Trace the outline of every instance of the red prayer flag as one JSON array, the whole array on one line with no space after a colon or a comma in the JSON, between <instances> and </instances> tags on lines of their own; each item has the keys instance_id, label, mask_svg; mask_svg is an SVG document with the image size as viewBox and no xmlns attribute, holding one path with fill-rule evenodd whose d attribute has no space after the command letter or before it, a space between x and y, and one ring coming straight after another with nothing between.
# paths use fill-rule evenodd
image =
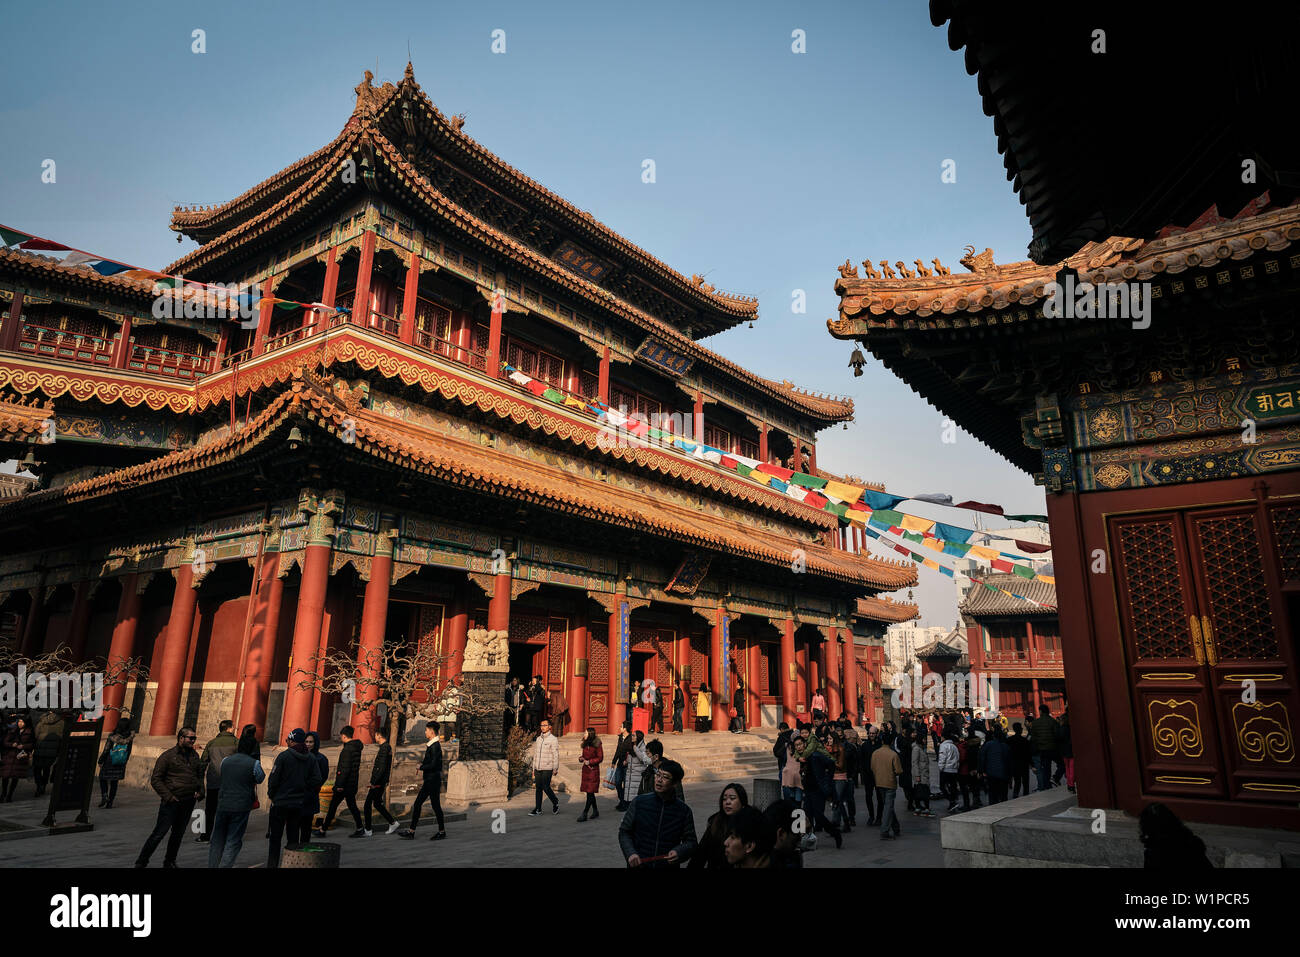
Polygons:
<instances>
[{"instance_id":1,"label":"red prayer flag","mask_svg":"<svg viewBox=\"0 0 1300 957\"><path fill-rule=\"evenodd\" d=\"M958 508L973 510L1001 516L1004 512L1002 506L981 503L970 501L966 501L954 506Z\"/></svg>"},{"instance_id":2,"label":"red prayer flag","mask_svg":"<svg viewBox=\"0 0 1300 957\"><path fill-rule=\"evenodd\" d=\"M1050 544L1044 545L1018 540L1014 540L1018 549L1030 553L1042 553L1051 551L1052 547Z\"/></svg>"},{"instance_id":3,"label":"red prayer flag","mask_svg":"<svg viewBox=\"0 0 1300 957\"><path fill-rule=\"evenodd\" d=\"M825 496L816 491L809 490L804 499L805 504L818 508L823 508L830 502Z\"/></svg>"},{"instance_id":4,"label":"red prayer flag","mask_svg":"<svg viewBox=\"0 0 1300 957\"><path fill-rule=\"evenodd\" d=\"M1013 573L1013 568L1012 563L1008 561L1000 559L993 559L991 565L994 570L1006 573Z\"/></svg>"},{"instance_id":5,"label":"red prayer flag","mask_svg":"<svg viewBox=\"0 0 1300 957\"><path fill-rule=\"evenodd\" d=\"M787 482L795 472L791 469L783 468L779 466L763 463L756 467L754 471L771 475L780 479Z\"/></svg>"},{"instance_id":6,"label":"red prayer flag","mask_svg":"<svg viewBox=\"0 0 1300 957\"><path fill-rule=\"evenodd\" d=\"M903 533L903 529L898 526L891 525L888 530L891 534L900 535Z\"/></svg>"},{"instance_id":7,"label":"red prayer flag","mask_svg":"<svg viewBox=\"0 0 1300 957\"><path fill-rule=\"evenodd\" d=\"M909 550L901 545L893 545L894 549L898 552L904 555L909 555Z\"/></svg>"},{"instance_id":8,"label":"red prayer flag","mask_svg":"<svg viewBox=\"0 0 1300 957\"><path fill-rule=\"evenodd\" d=\"M860 500L849 505L847 507L851 510L873 511L865 503Z\"/></svg>"},{"instance_id":9,"label":"red prayer flag","mask_svg":"<svg viewBox=\"0 0 1300 957\"><path fill-rule=\"evenodd\" d=\"M540 397L545 392L548 387L547 384L538 380L531 380L525 387L533 394Z\"/></svg>"},{"instance_id":10,"label":"red prayer flag","mask_svg":"<svg viewBox=\"0 0 1300 957\"><path fill-rule=\"evenodd\" d=\"M721 465L731 469L736 469L739 464L737 460L728 456L723 456L721 459Z\"/></svg>"},{"instance_id":11,"label":"red prayer flag","mask_svg":"<svg viewBox=\"0 0 1300 957\"><path fill-rule=\"evenodd\" d=\"M18 248L26 250L59 251L67 251L71 247L44 239L32 238L20 244Z\"/></svg>"}]
</instances>

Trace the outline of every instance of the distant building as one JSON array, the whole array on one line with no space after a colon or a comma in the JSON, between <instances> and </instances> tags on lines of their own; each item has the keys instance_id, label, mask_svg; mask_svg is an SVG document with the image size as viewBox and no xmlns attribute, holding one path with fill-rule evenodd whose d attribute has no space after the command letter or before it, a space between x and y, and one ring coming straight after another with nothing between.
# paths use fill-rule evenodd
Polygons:
<instances>
[{"instance_id":1,"label":"distant building","mask_svg":"<svg viewBox=\"0 0 1300 957\"><path fill-rule=\"evenodd\" d=\"M916 649L940 639L950 630L942 626L921 626L916 620L891 625L887 630L885 638L885 652L893 669L900 672L907 668L915 659Z\"/></svg>"},{"instance_id":2,"label":"distant building","mask_svg":"<svg viewBox=\"0 0 1300 957\"><path fill-rule=\"evenodd\" d=\"M997 675L997 710L1016 717L1045 703L1057 715L1065 704L1065 684L1055 587L1045 582L1029 581L1014 575L997 574L987 577L987 583L1025 597L1020 598L983 588L975 588L959 608L965 628L971 671L981 676Z\"/></svg>"}]
</instances>

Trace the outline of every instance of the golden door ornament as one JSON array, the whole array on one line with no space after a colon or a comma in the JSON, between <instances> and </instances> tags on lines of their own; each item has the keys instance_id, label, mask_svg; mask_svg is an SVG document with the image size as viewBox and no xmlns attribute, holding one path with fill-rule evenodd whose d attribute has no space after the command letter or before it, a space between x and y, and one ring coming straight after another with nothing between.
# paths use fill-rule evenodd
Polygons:
<instances>
[{"instance_id":1,"label":"golden door ornament","mask_svg":"<svg viewBox=\"0 0 1300 957\"><path fill-rule=\"evenodd\" d=\"M1205 665L1206 659L1199 619L1194 615L1189 615L1188 619L1194 656L1198 665Z\"/></svg>"},{"instance_id":2,"label":"golden door ornament","mask_svg":"<svg viewBox=\"0 0 1300 957\"><path fill-rule=\"evenodd\" d=\"M1295 760L1294 740L1286 706L1281 701L1263 702L1256 701L1252 703L1239 702L1233 705L1232 714L1239 751L1247 761L1260 762L1268 760L1281 764L1290 763Z\"/></svg>"},{"instance_id":3,"label":"golden door ornament","mask_svg":"<svg viewBox=\"0 0 1300 957\"><path fill-rule=\"evenodd\" d=\"M1195 701L1170 698L1166 700L1153 699L1147 704L1154 751L1161 757L1169 758L1181 754L1189 758L1201 758L1203 751L1202 734L1199 723L1199 712Z\"/></svg>"},{"instance_id":4,"label":"golden door ornament","mask_svg":"<svg viewBox=\"0 0 1300 957\"><path fill-rule=\"evenodd\" d=\"M1215 644L1213 628L1209 617L1203 615L1201 618L1201 631L1206 657L1210 666L1215 666L1218 662L1217 648Z\"/></svg>"}]
</instances>

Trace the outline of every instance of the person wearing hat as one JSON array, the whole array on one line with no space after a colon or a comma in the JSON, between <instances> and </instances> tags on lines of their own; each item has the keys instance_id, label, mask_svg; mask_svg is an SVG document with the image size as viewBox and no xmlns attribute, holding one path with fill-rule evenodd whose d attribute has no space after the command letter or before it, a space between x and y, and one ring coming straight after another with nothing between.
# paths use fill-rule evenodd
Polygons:
<instances>
[{"instance_id":1,"label":"person wearing hat","mask_svg":"<svg viewBox=\"0 0 1300 957\"><path fill-rule=\"evenodd\" d=\"M304 820L303 807L307 794L320 788L324 781L316 763L306 746L307 734L300 728L295 728L287 737L287 748L276 757L268 784L268 796L272 803L270 811L270 835L267 868L279 868L281 835L285 835L289 846L297 845L308 835L311 824L309 817Z\"/></svg>"}]
</instances>

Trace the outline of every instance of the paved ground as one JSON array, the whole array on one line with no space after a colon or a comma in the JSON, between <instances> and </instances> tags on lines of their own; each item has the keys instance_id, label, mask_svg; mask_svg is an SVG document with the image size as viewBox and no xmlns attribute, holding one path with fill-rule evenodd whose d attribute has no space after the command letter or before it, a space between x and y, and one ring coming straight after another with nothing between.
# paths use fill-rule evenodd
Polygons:
<instances>
[{"instance_id":1,"label":"paved ground","mask_svg":"<svg viewBox=\"0 0 1300 957\"><path fill-rule=\"evenodd\" d=\"M583 805L582 796L560 795L560 813L553 816L547 803L541 818L528 817L533 801L531 793L518 795L503 806L506 833L493 833L493 809L474 809L464 821L447 823L448 839L436 843L427 839L437 829L424 817L414 842L379 832L370 839L348 839L351 826L330 833L343 847L343 867L489 867L498 866L621 867L624 863L616 840L621 815L613 810L615 798L599 795L600 818L583 823L575 821ZM123 788L112 810L90 809L93 832L0 840L0 867L130 867L155 820L158 804L151 792ZM899 793L903 835L899 840L881 841L878 829L859 827L846 836L842 851L819 834L819 850L804 856L806 867L884 867L943 866L938 820L912 817ZM44 815L48 801L35 802L30 781L20 784L18 801L0 806L0 820L36 826ZM254 811L237 867L266 865L266 810ZM700 784L688 795L699 832L718 805L716 786ZM207 847L187 836L177 860L181 867L206 867ZM161 867L165 842L155 853L150 866ZM865 821L859 787L859 822ZM65 814L59 820L73 820L75 814Z\"/></svg>"}]
</instances>

